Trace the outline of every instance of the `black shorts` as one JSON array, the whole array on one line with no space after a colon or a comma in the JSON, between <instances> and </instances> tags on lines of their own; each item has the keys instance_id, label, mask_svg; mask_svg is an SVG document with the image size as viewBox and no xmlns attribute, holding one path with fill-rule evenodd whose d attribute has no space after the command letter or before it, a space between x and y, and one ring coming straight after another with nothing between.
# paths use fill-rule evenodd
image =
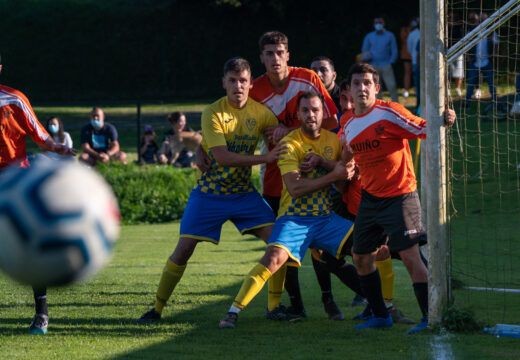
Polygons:
<instances>
[{"instance_id":1,"label":"black shorts","mask_svg":"<svg viewBox=\"0 0 520 360\"><path fill-rule=\"evenodd\" d=\"M354 233L353 252L359 254L366 254L374 252L380 246L382 234L386 233L388 236L388 247L391 252L396 252L410 248L416 244L423 245L427 243L426 233L424 230L421 219L421 209L417 191L390 198L381 198L371 195L365 191L363 191L358 213L355 220Z\"/></svg>"}]
</instances>

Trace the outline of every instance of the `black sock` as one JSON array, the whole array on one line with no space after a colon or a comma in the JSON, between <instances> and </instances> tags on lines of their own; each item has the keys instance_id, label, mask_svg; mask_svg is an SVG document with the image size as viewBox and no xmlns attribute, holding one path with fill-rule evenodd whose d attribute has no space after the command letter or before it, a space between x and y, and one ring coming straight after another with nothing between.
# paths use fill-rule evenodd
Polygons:
<instances>
[{"instance_id":1,"label":"black sock","mask_svg":"<svg viewBox=\"0 0 520 360\"><path fill-rule=\"evenodd\" d=\"M364 297L361 287L358 273L354 265L348 263L343 259L337 259L331 255L327 253L323 253L321 258L325 263L327 270L336 275L340 280L357 294Z\"/></svg>"},{"instance_id":2,"label":"black sock","mask_svg":"<svg viewBox=\"0 0 520 360\"><path fill-rule=\"evenodd\" d=\"M288 293L291 305L296 312L300 312L304 311L304 308L298 280L298 268L291 266L287 266L286 278L285 283L285 287Z\"/></svg>"},{"instance_id":3,"label":"black sock","mask_svg":"<svg viewBox=\"0 0 520 360\"><path fill-rule=\"evenodd\" d=\"M375 317L387 318L389 315L387 310L383 299L381 286L381 282L378 270L376 269L373 273L363 276L359 276L360 281L362 290L364 295L371 307Z\"/></svg>"},{"instance_id":4,"label":"black sock","mask_svg":"<svg viewBox=\"0 0 520 360\"><path fill-rule=\"evenodd\" d=\"M48 315L48 311L46 299L46 287L37 287L33 286L33 291L35 303L35 312L38 314L43 314Z\"/></svg>"},{"instance_id":5,"label":"black sock","mask_svg":"<svg viewBox=\"0 0 520 360\"><path fill-rule=\"evenodd\" d=\"M312 262L313 266L320 288L322 292L322 303L328 303L332 299L331 282L330 272L326 268L324 264L312 257Z\"/></svg>"},{"instance_id":6,"label":"black sock","mask_svg":"<svg viewBox=\"0 0 520 360\"><path fill-rule=\"evenodd\" d=\"M413 283L414 292L416 297L423 316L423 317L427 317L428 315L428 283L424 282L420 283Z\"/></svg>"}]
</instances>

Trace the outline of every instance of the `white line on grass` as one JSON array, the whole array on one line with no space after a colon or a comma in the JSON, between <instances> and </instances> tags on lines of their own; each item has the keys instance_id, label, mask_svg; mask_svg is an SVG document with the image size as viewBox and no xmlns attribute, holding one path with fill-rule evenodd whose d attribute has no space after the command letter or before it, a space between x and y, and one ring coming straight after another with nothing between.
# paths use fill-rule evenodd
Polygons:
<instances>
[{"instance_id":1,"label":"white line on grass","mask_svg":"<svg viewBox=\"0 0 520 360\"><path fill-rule=\"evenodd\" d=\"M509 293L520 293L520 289L515 289L497 288L478 287L464 287L464 288L469 290L486 291L504 292Z\"/></svg>"}]
</instances>

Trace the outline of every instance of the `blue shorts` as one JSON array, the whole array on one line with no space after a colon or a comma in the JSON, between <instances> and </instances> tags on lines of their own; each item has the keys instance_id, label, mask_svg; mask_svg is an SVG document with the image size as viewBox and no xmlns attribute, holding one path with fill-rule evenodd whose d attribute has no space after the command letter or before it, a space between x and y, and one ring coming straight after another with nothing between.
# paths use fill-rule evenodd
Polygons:
<instances>
[{"instance_id":1,"label":"blue shorts","mask_svg":"<svg viewBox=\"0 0 520 360\"><path fill-rule=\"evenodd\" d=\"M353 230L353 222L341 217L333 212L328 215L316 217L314 216L283 216L278 218L274 225L271 236L268 241L268 246L276 246L282 248L288 252L289 256L288 262L292 262L295 266L301 266L301 262L308 247L325 251L337 258L341 257L341 250L347 241Z\"/></svg>"},{"instance_id":2,"label":"blue shorts","mask_svg":"<svg viewBox=\"0 0 520 360\"><path fill-rule=\"evenodd\" d=\"M227 220L231 220L240 232L243 234L250 232L255 229L264 227L273 224L275 220L273 212L258 192L254 192L225 195L217 195L204 193L198 190L192 190L183 214L180 227L180 237L186 237L204 241L208 241L217 244L219 243L222 226Z\"/></svg>"}]
</instances>

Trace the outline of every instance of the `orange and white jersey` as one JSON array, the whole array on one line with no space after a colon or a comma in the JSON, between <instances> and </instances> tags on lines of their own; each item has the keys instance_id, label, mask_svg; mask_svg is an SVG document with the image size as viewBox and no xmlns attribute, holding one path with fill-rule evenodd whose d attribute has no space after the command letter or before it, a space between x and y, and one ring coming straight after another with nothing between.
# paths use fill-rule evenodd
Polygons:
<instances>
[{"instance_id":1,"label":"orange and white jersey","mask_svg":"<svg viewBox=\"0 0 520 360\"><path fill-rule=\"evenodd\" d=\"M28 134L34 142L38 144L43 144L49 136L48 132L45 129L39 122L28 100L23 93L14 89L0 85L0 170L11 164L16 164L21 167L25 167L29 165L26 155L26 146L25 138Z\"/></svg>"},{"instance_id":2,"label":"orange and white jersey","mask_svg":"<svg viewBox=\"0 0 520 360\"><path fill-rule=\"evenodd\" d=\"M426 139L426 120L414 115L403 106L397 103L376 100L375 105L367 112L361 115L355 115L352 110L344 114L341 139L345 147L353 153L360 172L362 189L374 196L381 197L393 197L412 192L416 190L416 180L408 140L417 138Z\"/></svg>"},{"instance_id":3,"label":"orange and white jersey","mask_svg":"<svg viewBox=\"0 0 520 360\"><path fill-rule=\"evenodd\" d=\"M323 94L324 100L324 104L323 115L324 119L336 115L337 109L332 99L317 74L313 71L305 68L293 67L288 67L289 71L289 78L285 85L284 89L280 92L274 90L271 85L267 73L254 80L253 86L248 95L255 100L267 106L276 116L281 123L288 127L293 128L301 125L297 115L298 106L297 101L300 94L307 91L312 91ZM275 162L266 165L266 170L264 175L263 194L271 196L280 197L282 188L282 179L278 168ZM273 148L270 144L269 149Z\"/></svg>"}]
</instances>

